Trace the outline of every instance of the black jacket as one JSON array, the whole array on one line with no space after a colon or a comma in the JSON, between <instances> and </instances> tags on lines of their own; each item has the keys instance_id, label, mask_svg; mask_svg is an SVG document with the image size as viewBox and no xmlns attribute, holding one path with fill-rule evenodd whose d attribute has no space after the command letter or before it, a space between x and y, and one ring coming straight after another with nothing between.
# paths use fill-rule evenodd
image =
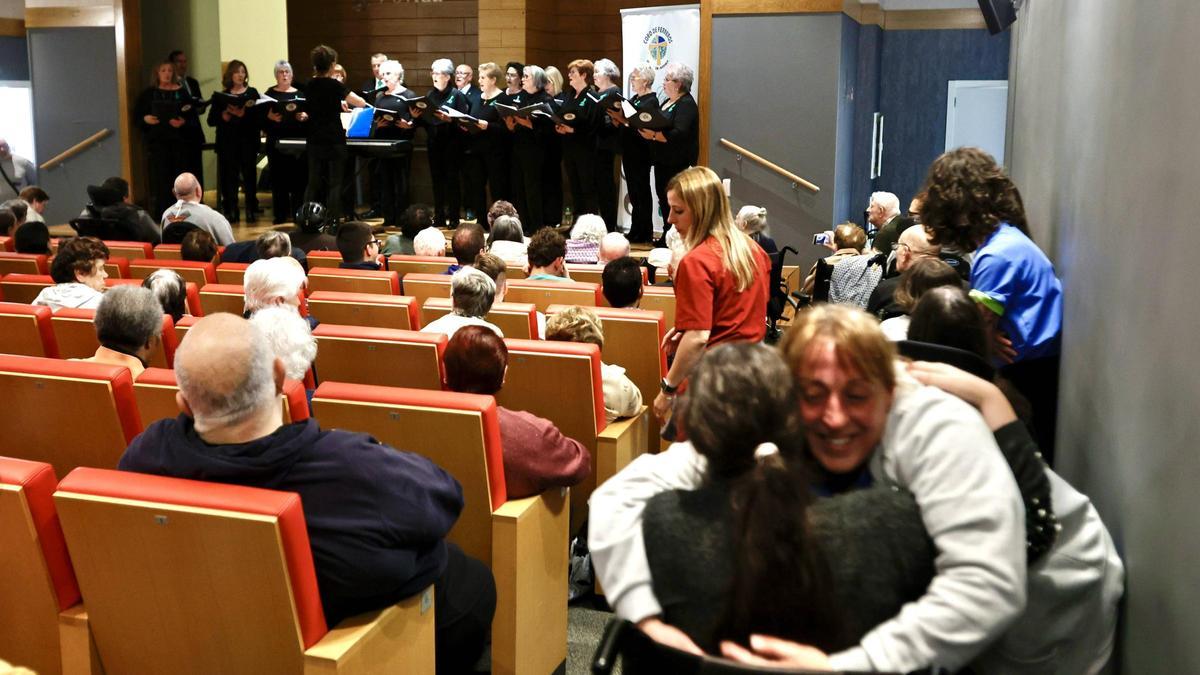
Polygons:
<instances>
[{"instance_id":1,"label":"black jacket","mask_svg":"<svg viewBox=\"0 0 1200 675\"><path fill-rule=\"evenodd\" d=\"M665 117L672 120L673 126L663 131L667 143L651 142L655 165L674 168L680 168L695 165L698 159L699 145L699 111L695 100L690 93L682 96L673 104L665 104L661 107Z\"/></svg>"}]
</instances>

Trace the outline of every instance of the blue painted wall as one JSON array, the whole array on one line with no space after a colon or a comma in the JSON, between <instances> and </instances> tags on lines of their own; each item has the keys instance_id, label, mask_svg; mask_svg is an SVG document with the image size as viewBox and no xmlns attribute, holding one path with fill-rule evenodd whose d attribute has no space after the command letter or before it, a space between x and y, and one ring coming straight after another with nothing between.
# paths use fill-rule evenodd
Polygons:
<instances>
[{"instance_id":1,"label":"blue painted wall","mask_svg":"<svg viewBox=\"0 0 1200 675\"><path fill-rule=\"evenodd\" d=\"M849 220L864 225L863 213L873 190L873 183L870 176L871 138L874 112L879 111L879 86L881 51L884 31L878 25L868 24L860 27L857 45L857 75L854 93L854 123L853 146L854 170L850 186L850 197L847 212L838 219Z\"/></svg>"},{"instance_id":2,"label":"blue painted wall","mask_svg":"<svg viewBox=\"0 0 1200 675\"><path fill-rule=\"evenodd\" d=\"M2 36L0 40L0 80L6 80L29 81L29 64L27 52L27 40L21 37Z\"/></svg>"}]
</instances>

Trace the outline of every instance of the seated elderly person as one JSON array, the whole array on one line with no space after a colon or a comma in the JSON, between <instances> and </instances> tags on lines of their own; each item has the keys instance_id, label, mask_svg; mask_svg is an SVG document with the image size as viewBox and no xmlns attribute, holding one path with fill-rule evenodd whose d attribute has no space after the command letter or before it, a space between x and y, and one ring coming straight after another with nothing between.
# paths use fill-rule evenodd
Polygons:
<instances>
[{"instance_id":1,"label":"seated elderly person","mask_svg":"<svg viewBox=\"0 0 1200 675\"><path fill-rule=\"evenodd\" d=\"M152 354L161 342L163 310L154 294L147 289L135 286L122 285L112 288L103 297L95 314L94 325L100 346L92 357L77 360L123 366L129 369L132 377L136 379L148 365Z\"/></svg>"},{"instance_id":2,"label":"seated elderly person","mask_svg":"<svg viewBox=\"0 0 1200 675\"><path fill-rule=\"evenodd\" d=\"M906 228L900 235L894 251L894 264L895 274L881 279L872 291L866 308L868 312L883 320L905 313L895 302L895 294L900 282L900 276L918 260L939 257L941 253L941 247L930 242L928 232L923 226L917 225Z\"/></svg>"},{"instance_id":3,"label":"seated elderly person","mask_svg":"<svg viewBox=\"0 0 1200 675\"><path fill-rule=\"evenodd\" d=\"M433 210L431 206L424 204L414 204L407 207L400 217L400 233L387 237L381 251L385 255L415 255L414 240L417 234L424 229L433 226Z\"/></svg>"},{"instance_id":4,"label":"seated elderly person","mask_svg":"<svg viewBox=\"0 0 1200 675\"><path fill-rule=\"evenodd\" d=\"M477 254L473 267L487 275L496 284L495 302L503 302L507 291L507 264L497 256L489 252Z\"/></svg>"},{"instance_id":5,"label":"seated elderly person","mask_svg":"<svg viewBox=\"0 0 1200 675\"><path fill-rule=\"evenodd\" d=\"M274 305L258 310L250 319L251 323L258 327L270 345L275 356L283 365L285 378L304 382L317 354L318 346L309 323L290 306L282 305ZM306 389L306 397L310 407L315 389Z\"/></svg>"},{"instance_id":6,"label":"seated elderly person","mask_svg":"<svg viewBox=\"0 0 1200 675\"><path fill-rule=\"evenodd\" d=\"M451 279L451 289L452 309L450 313L431 322L422 328L420 332L441 333L451 337L460 329L469 325L483 326L495 332L498 336L503 337L503 333L498 327L484 319L490 310L495 300L497 288L495 283L486 273L471 267L464 267L455 272Z\"/></svg>"},{"instance_id":7,"label":"seated elderly person","mask_svg":"<svg viewBox=\"0 0 1200 675\"><path fill-rule=\"evenodd\" d=\"M47 306L54 311L64 307L86 309L97 309L106 287L105 282L108 276L104 266L109 256L109 250L103 242L93 237L73 237L60 242L59 248L50 268L51 276L56 284L42 290L31 304Z\"/></svg>"},{"instance_id":8,"label":"seated elderly person","mask_svg":"<svg viewBox=\"0 0 1200 675\"><path fill-rule=\"evenodd\" d=\"M113 176L108 178L98 186L90 186L86 188L90 201L79 214L82 218L102 218L118 221L122 223L130 240L157 244L161 242L161 227L152 216L131 201L129 184L123 177Z\"/></svg>"},{"instance_id":9,"label":"seated elderly person","mask_svg":"<svg viewBox=\"0 0 1200 675\"><path fill-rule=\"evenodd\" d=\"M603 350L604 342L603 326L600 319L592 310L577 306L571 306L549 317L546 324L545 340L551 340L594 344ZM641 392L625 374L625 369L617 365L602 363L600 363L606 421L611 422L617 418L633 416L640 410L642 403Z\"/></svg>"},{"instance_id":10,"label":"seated elderly person","mask_svg":"<svg viewBox=\"0 0 1200 675\"><path fill-rule=\"evenodd\" d=\"M17 229L13 238L14 242L15 252L20 253L47 255L51 255L50 242L50 234L44 222L26 222Z\"/></svg>"},{"instance_id":11,"label":"seated elderly person","mask_svg":"<svg viewBox=\"0 0 1200 675\"><path fill-rule=\"evenodd\" d=\"M574 486L590 474L590 452L578 441L565 437L552 422L524 411L516 411L498 405L498 410L507 493L510 499L534 496L549 488ZM457 332L447 345L444 356L447 387L453 391L494 396L502 388L508 364L508 352L503 339L488 329L478 326L467 326Z\"/></svg>"},{"instance_id":12,"label":"seated elderly person","mask_svg":"<svg viewBox=\"0 0 1200 675\"><path fill-rule=\"evenodd\" d=\"M185 236L181 245L181 258L186 261L212 262L218 254L218 248L214 239L207 231L197 229L190 232Z\"/></svg>"},{"instance_id":13,"label":"seated elderly person","mask_svg":"<svg viewBox=\"0 0 1200 675\"><path fill-rule=\"evenodd\" d=\"M176 323L185 315L189 313L187 306L187 292L185 280L174 270L162 268L154 271L142 282L141 286L152 291L159 302L164 313L169 314Z\"/></svg>"},{"instance_id":14,"label":"seated elderly person","mask_svg":"<svg viewBox=\"0 0 1200 675\"><path fill-rule=\"evenodd\" d=\"M301 294L307 283L307 278L299 264L293 257L281 257L253 262L246 270L243 279L244 298L244 315L247 319L262 308L277 305L286 305L298 312L301 302ZM310 314L307 318L311 327L315 328L319 322Z\"/></svg>"},{"instance_id":15,"label":"seated elderly person","mask_svg":"<svg viewBox=\"0 0 1200 675\"><path fill-rule=\"evenodd\" d=\"M608 231L602 218L594 214L584 214L579 216L570 231L570 237L566 243L566 262L577 264L593 264L599 262L599 252L601 240L605 237Z\"/></svg>"},{"instance_id":16,"label":"seated elderly person","mask_svg":"<svg viewBox=\"0 0 1200 675\"><path fill-rule=\"evenodd\" d=\"M447 242L444 233L436 227L430 226L418 232L413 242L414 254L420 256L424 256L445 257Z\"/></svg>"},{"instance_id":17,"label":"seated elderly person","mask_svg":"<svg viewBox=\"0 0 1200 675\"><path fill-rule=\"evenodd\" d=\"M741 208L735 218L735 224L769 254L778 253L777 243L769 236L767 229L767 210L761 206L747 205Z\"/></svg>"},{"instance_id":18,"label":"seated elderly person","mask_svg":"<svg viewBox=\"0 0 1200 675\"><path fill-rule=\"evenodd\" d=\"M41 186L32 185L21 190L19 197L29 205L29 211L26 217L26 222L37 222L44 223L44 213L50 199L48 193Z\"/></svg>"},{"instance_id":19,"label":"seated elderly person","mask_svg":"<svg viewBox=\"0 0 1200 675\"><path fill-rule=\"evenodd\" d=\"M605 264L623 257L629 256L631 249L629 240L621 232L609 232L601 239L598 260L599 264Z\"/></svg>"},{"instance_id":20,"label":"seated elderly person","mask_svg":"<svg viewBox=\"0 0 1200 675\"><path fill-rule=\"evenodd\" d=\"M627 256L609 262L605 267L602 273L602 292L609 305L614 308L637 308L643 295L643 287L642 266L634 259Z\"/></svg>"},{"instance_id":21,"label":"seated elderly person","mask_svg":"<svg viewBox=\"0 0 1200 675\"><path fill-rule=\"evenodd\" d=\"M528 246L527 279L534 281L570 281L565 266L566 242L562 235L552 228L544 227L533 234Z\"/></svg>"},{"instance_id":22,"label":"seated elderly person","mask_svg":"<svg viewBox=\"0 0 1200 675\"><path fill-rule=\"evenodd\" d=\"M199 320L177 350L174 363L182 415L154 422L130 444L117 466L122 470L295 492L301 497L322 605L330 627L356 614L386 607L419 593L431 584L435 586L437 665L439 672L465 672L476 662L486 643L495 606L495 586L489 569L445 540L463 508L462 490L455 479L426 458L384 445L364 433L322 429L315 418L282 425L277 398L282 389L284 367L259 329L240 317L220 312Z\"/></svg>"},{"instance_id":23,"label":"seated elderly person","mask_svg":"<svg viewBox=\"0 0 1200 675\"><path fill-rule=\"evenodd\" d=\"M839 224L832 232L832 236L825 246L833 250L833 254L824 258L825 263L831 266L842 260L855 256L862 255L867 239L866 232L856 224L851 222ZM815 283L818 266L815 262L802 284L801 292L808 295L812 294Z\"/></svg>"},{"instance_id":24,"label":"seated elderly person","mask_svg":"<svg viewBox=\"0 0 1200 675\"><path fill-rule=\"evenodd\" d=\"M527 263L527 243L523 235L522 223L515 215L500 215L495 220L487 240L488 250L509 264L524 267Z\"/></svg>"},{"instance_id":25,"label":"seated elderly person","mask_svg":"<svg viewBox=\"0 0 1200 675\"><path fill-rule=\"evenodd\" d=\"M453 274L464 267L471 266L479 254L486 250L485 235L482 227L474 223L463 223L456 228L451 239L451 248L456 262L448 267L445 274Z\"/></svg>"},{"instance_id":26,"label":"seated elderly person","mask_svg":"<svg viewBox=\"0 0 1200 675\"><path fill-rule=\"evenodd\" d=\"M504 200L495 200L486 214L489 231L493 228L497 219L502 216L518 217L518 213L516 208L511 202Z\"/></svg>"},{"instance_id":27,"label":"seated elderly person","mask_svg":"<svg viewBox=\"0 0 1200 675\"><path fill-rule=\"evenodd\" d=\"M295 258L307 269L307 257L303 250L293 247L291 236L286 232L270 230L261 234L255 239L236 242L227 246L221 254L221 262L228 262L248 264L260 259L266 259L284 256L291 256Z\"/></svg>"},{"instance_id":28,"label":"seated elderly person","mask_svg":"<svg viewBox=\"0 0 1200 675\"><path fill-rule=\"evenodd\" d=\"M337 247L343 259L338 268L349 269L376 270L382 269L380 250L380 244L374 236L370 225L361 221L351 221L342 224L338 229L337 236Z\"/></svg>"}]
</instances>

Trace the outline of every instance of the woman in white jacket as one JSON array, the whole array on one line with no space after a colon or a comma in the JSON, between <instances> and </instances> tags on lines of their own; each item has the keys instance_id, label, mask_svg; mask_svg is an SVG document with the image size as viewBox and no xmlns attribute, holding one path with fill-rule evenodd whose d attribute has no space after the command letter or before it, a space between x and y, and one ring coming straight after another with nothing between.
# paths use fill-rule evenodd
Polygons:
<instances>
[{"instance_id":1,"label":"woman in white jacket","mask_svg":"<svg viewBox=\"0 0 1200 675\"><path fill-rule=\"evenodd\" d=\"M97 309L106 287L107 273L104 266L109 256L109 250L103 242L93 237L73 237L62 242L51 266L51 276L57 284L42 290L31 304L47 306L55 311L64 307L84 309Z\"/></svg>"}]
</instances>

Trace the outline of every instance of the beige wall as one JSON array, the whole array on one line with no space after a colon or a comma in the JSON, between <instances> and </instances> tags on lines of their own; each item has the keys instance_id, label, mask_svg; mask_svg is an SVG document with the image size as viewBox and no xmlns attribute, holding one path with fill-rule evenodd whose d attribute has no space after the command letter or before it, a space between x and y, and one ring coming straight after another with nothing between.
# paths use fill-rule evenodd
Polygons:
<instances>
[{"instance_id":1,"label":"beige wall","mask_svg":"<svg viewBox=\"0 0 1200 675\"><path fill-rule=\"evenodd\" d=\"M250 84L261 92L274 85L273 66L277 60L287 58L287 0L255 0L249 3L242 0L218 0L219 59L223 64L235 58L245 62L250 76Z\"/></svg>"}]
</instances>

